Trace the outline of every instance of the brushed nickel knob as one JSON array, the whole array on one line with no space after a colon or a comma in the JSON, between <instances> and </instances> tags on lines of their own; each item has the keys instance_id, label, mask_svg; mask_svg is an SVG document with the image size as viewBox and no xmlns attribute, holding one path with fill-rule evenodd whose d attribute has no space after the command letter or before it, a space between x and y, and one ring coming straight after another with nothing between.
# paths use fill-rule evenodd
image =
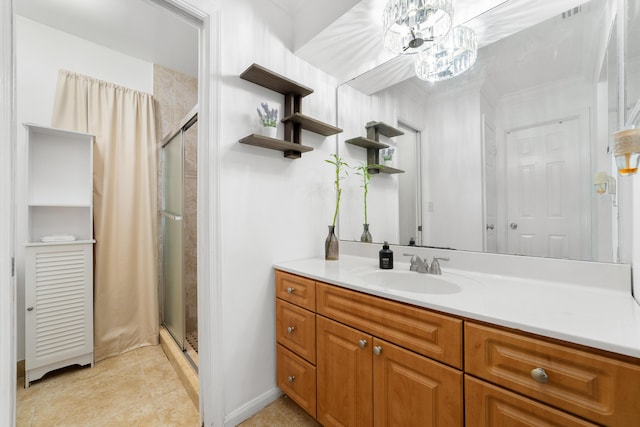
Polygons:
<instances>
[{"instance_id":1,"label":"brushed nickel knob","mask_svg":"<svg viewBox=\"0 0 640 427\"><path fill-rule=\"evenodd\" d=\"M514 230L518 228L518 224L516 223L511 223L510 226L510 228Z\"/></svg>"},{"instance_id":2,"label":"brushed nickel knob","mask_svg":"<svg viewBox=\"0 0 640 427\"><path fill-rule=\"evenodd\" d=\"M293 375L290 376L289 375L287 379L289 383L293 383L295 380L295 376Z\"/></svg>"},{"instance_id":3,"label":"brushed nickel knob","mask_svg":"<svg viewBox=\"0 0 640 427\"><path fill-rule=\"evenodd\" d=\"M364 349L366 346L368 342L367 341L367 340L362 339L358 341L358 346L362 349Z\"/></svg>"},{"instance_id":4,"label":"brushed nickel knob","mask_svg":"<svg viewBox=\"0 0 640 427\"><path fill-rule=\"evenodd\" d=\"M544 369L540 368L533 368L530 373L532 378L538 382L543 384L548 382L548 376Z\"/></svg>"},{"instance_id":5,"label":"brushed nickel knob","mask_svg":"<svg viewBox=\"0 0 640 427\"><path fill-rule=\"evenodd\" d=\"M29 307L28 306L27 311L33 311L34 308L33 307Z\"/></svg>"},{"instance_id":6,"label":"brushed nickel knob","mask_svg":"<svg viewBox=\"0 0 640 427\"><path fill-rule=\"evenodd\" d=\"M289 287L286 289L287 293L292 294L295 292L295 288L293 287Z\"/></svg>"},{"instance_id":7,"label":"brushed nickel knob","mask_svg":"<svg viewBox=\"0 0 640 427\"><path fill-rule=\"evenodd\" d=\"M292 334L294 332L295 328L295 326L290 326L287 328L287 332L290 334Z\"/></svg>"},{"instance_id":8,"label":"brushed nickel knob","mask_svg":"<svg viewBox=\"0 0 640 427\"><path fill-rule=\"evenodd\" d=\"M382 351L382 347L380 346L375 346L374 345L373 350L374 355L379 356L381 355Z\"/></svg>"}]
</instances>

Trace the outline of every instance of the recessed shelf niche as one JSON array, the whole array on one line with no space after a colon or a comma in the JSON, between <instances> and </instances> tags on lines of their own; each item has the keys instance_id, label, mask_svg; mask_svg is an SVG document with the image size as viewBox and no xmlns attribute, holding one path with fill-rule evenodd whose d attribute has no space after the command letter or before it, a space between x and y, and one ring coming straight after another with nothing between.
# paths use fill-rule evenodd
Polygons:
<instances>
[{"instance_id":1,"label":"recessed shelf niche","mask_svg":"<svg viewBox=\"0 0 640 427\"><path fill-rule=\"evenodd\" d=\"M312 151L313 148L301 144L301 133L302 129L324 136L330 136L342 132L342 129L320 121L305 115L301 113L302 98L313 93L313 89L307 87L254 63L241 74L240 78L284 95L285 100L284 117L281 122L285 124L284 140L275 139L254 133L238 141L242 143L269 149L283 151L285 157L292 159L300 158L302 153Z\"/></svg>"},{"instance_id":2,"label":"recessed shelf niche","mask_svg":"<svg viewBox=\"0 0 640 427\"><path fill-rule=\"evenodd\" d=\"M402 131L387 124L382 122L373 121L368 123L365 127L367 131L367 137L357 137L345 140L345 143L355 145L367 149L367 165L376 165L368 168L369 174L377 174L379 173L390 174L405 173L401 170L380 164L380 156L379 151L389 147L389 145L379 142L380 134L389 138L405 134Z\"/></svg>"}]
</instances>

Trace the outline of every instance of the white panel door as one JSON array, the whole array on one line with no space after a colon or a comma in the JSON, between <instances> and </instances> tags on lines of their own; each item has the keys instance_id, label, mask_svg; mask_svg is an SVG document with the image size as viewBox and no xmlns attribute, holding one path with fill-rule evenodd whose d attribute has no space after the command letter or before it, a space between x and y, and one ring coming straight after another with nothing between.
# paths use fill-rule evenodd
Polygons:
<instances>
[{"instance_id":1,"label":"white panel door","mask_svg":"<svg viewBox=\"0 0 640 427\"><path fill-rule=\"evenodd\" d=\"M560 122L509 132L507 136L507 252L511 254L559 258L580 259L581 241L580 237L581 221L580 197L581 193L580 166L579 147L579 126L577 118Z\"/></svg>"}]
</instances>

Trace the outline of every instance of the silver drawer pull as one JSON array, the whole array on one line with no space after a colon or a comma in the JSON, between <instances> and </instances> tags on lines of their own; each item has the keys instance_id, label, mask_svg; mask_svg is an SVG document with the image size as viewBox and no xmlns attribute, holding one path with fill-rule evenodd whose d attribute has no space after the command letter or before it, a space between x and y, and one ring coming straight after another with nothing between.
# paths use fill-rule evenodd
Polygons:
<instances>
[{"instance_id":1,"label":"silver drawer pull","mask_svg":"<svg viewBox=\"0 0 640 427\"><path fill-rule=\"evenodd\" d=\"M289 375L287 379L289 383L293 383L295 380L295 376L293 375L290 376Z\"/></svg>"},{"instance_id":2,"label":"silver drawer pull","mask_svg":"<svg viewBox=\"0 0 640 427\"><path fill-rule=\"evenodd\" d=\"M375 346L374 345L373 350L374 355L379 356L381 355L382 351L382 347L380 346Z\"/></svg>"},{"instance_id":3,"label":"silver drawer pull","mask_svg":"<svg viewBox=\"0 0 640 427\"><path fill-rule=\"evenodd\" d=\"M287 328L287 332L290 334L292 334L294 332L295 328L295 326L290 326Z\"/></svg>"},{"instance_id":4,"label":"silver drawer pull","mask_svg":"<svg viewBox=\"0 0 640 427\"><path fill-rule=\"evenodd\" d=\"M543 384L548 382L548 376L544 369L540 368L533 368L530 373L532 378L538 382Z\"/></svg>"},{"instance_id":5,"label":"silver drawer pull","mask_svg":"<svg viewBox=\"0 0 640 427\"><path fill-rule=\"evenodd\" d=\"M287 293L292 294L295 292L295 288L293 287L289 287L286 289Z\"/></svg>"},{"instance_id":6,"label":"silver drawer pull","mask_svg":"<svg viewBox=\"0 0 640 427\"><path fill-rule=\"evenodd\" d=\"M367 340L362 339L358 341L358 346L362 349L364 349L366 346L368 342L367 341Z\"/></svg>"}]
</instances>

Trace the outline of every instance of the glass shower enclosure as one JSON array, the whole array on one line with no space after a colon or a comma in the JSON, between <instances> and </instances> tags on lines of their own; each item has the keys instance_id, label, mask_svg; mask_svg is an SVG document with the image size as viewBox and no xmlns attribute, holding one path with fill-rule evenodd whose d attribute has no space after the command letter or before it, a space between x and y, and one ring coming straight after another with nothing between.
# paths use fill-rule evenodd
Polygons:
<instances>
[{"instance_id":1,"label":"glass shower enclosure","mask_svg":"<svg viewBox=\"0 0 640 427\"><path fill-rule=\"evenodd\" d=\"M163 140L161 162L162 182L161 197L161 264L162 323L179 346L195 363L193 355L197 355L197 345L196 242L196 181L195 160L189 157L194 155L197 138L197 113L191 113L183 121L179 129Z\"/></svg>"}]
</instances>

